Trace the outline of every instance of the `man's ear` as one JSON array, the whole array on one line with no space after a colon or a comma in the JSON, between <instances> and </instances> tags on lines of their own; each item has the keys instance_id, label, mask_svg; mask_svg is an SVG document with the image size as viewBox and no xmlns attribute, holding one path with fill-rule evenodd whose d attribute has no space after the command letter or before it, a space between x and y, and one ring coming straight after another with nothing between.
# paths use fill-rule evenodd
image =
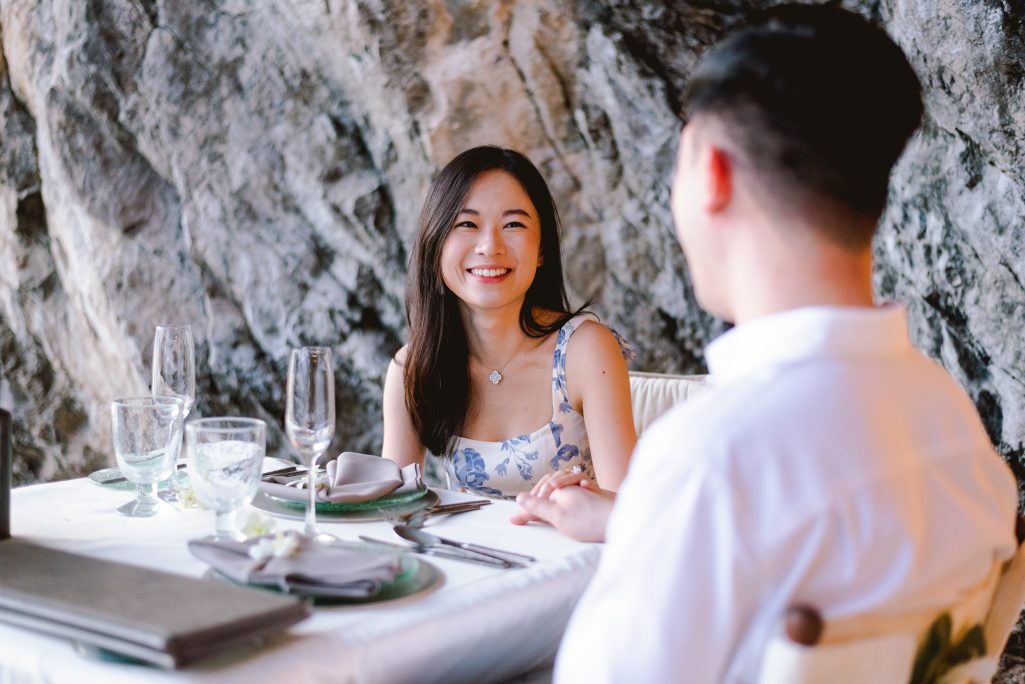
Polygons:
<instances>
[{"instance_id":1,"label":"man's ear","mask_svg":"<svg viewBox=\"0 0 1025 684\"><path fill-rule=\"evenodd\" d=\"M721 211L729 204L733 193L733 167L728 154L722 149L709 144L705 149L702 161L704 168L705 184L704 207L707 212L714 213Z\"/></svg>"}]
</instances>

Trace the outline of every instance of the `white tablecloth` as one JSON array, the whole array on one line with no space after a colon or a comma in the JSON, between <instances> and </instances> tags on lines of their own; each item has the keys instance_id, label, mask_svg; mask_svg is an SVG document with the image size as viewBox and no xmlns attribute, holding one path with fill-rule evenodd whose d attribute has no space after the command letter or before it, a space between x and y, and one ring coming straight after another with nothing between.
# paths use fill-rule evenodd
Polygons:
<instances>
[{"instance_id":1,"label":"white tablecloth","mask_svg":"<svg viewBox=\"0 0 1025 684\"><path fill-rule=\"evenodd\" d=\"M498 501L478 511L429 519L428 525L442 535L535 555L540 561L525 569L506 570L421 555L444 572L444 584L431 593L377 605L318 608L313 617L293 627L288 636L247 657L226 659L175 672L104 662L79 655L68 642L0 624L0 684L38 682L236 682L242 684L320 682L478 682L503 681L551 662L571 611L595 569L600 552L599 546L574 542L545 526L516 527L507 521L516 504ZM78 553L193 576L201 576L207 568L188 553L185 541L213 532L213 512L195 509L149 519L128 519L117 514L114 509L131 498L131 493L99 487L83 479L14 489L11 533L16 537ZM356 540L360 533L399 543L388 523L323 523L323 529L341 538ZM299 521L277 520L277 529L302 528Z\"/></svg>"}]
</instances>

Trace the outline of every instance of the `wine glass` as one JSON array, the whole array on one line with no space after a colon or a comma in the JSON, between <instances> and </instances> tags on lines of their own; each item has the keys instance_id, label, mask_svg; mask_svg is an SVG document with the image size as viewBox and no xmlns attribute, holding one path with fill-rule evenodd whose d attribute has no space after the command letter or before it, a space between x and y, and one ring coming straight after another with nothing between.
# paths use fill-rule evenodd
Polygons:
<instances>
[{"instance_id":1,"label":"wine glass","mask_svg":"<svg viewBox=\"0 0 1025 684\"><path fill-rule=\"evenodd\" d=\"M236 510L251 501L257 492L266 443L266 424L262 420L246 418L207 418L191 421L185 428L185 446L188 457L192 486L198 500L205 506L216 511L215 539L245 541L245 536L240 533L236 521Z\"/></svg>"},{"instance_id":2,"label":"wine glass","mask_svg":"<svg viewBox=\"0 0 1025 684\"><path fill-rule=\"evenodd\" d=\"M308 484L309 497L305 520L305 534L312 539L329 540L334 539L329 535L318 536L316 528L316 494L317 462L331 442L335 429L335 408L332 358L330 349L325 347L304 347L291 350L287 383L285 429L290 442L308 468Z\"/></svg>"},{"instance_id":3,"label":"wine glass","mask_svg":"<svg viewBox=\"0 0 1025 684\"><path fill-rule=\"evenodd\" d=\"M162 325L156 327L153 346L151 385L151 392L154 397L161 396L178 397L183 403L183 422L190 412L195 400L195 368L194 343L190 325ZM176 453L169 483L163 498L172 501L179 500L176 471L179 453Z\"/></svg>"},{"instance_id":4,"label":"wine glass","mask_svg":"<svg viewBox=\"0 0 1025 684\"><path fill-rule=\"evenodd\" d=\"M131 517L149 517L157 514L164 508L170 509L157 498L157 484L172 472L174 461L180 449L182 433L183 402L178 397L140 397L114 400L111 405L113 445L118 466L125 478L137 485L138 497L117 509L119 513Z\"/></svg>"}]
</instances>

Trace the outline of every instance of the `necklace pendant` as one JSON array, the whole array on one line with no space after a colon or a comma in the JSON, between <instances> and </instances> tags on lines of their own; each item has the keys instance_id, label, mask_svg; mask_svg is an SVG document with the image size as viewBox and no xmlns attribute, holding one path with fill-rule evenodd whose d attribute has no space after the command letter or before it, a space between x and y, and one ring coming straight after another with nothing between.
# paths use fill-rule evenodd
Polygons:
<instances>
[{"instance_id":1,"label":"necklace pendant","mask_svg":"<svg viewBox=\"0 0 1025 684\"><path fill-rule=\"evenodd\" d=\"M503 377L501 373L497 370L492 370L488 377L489 381L494 385L498 384L502 381Z\"/></svg>"}]
</instances>

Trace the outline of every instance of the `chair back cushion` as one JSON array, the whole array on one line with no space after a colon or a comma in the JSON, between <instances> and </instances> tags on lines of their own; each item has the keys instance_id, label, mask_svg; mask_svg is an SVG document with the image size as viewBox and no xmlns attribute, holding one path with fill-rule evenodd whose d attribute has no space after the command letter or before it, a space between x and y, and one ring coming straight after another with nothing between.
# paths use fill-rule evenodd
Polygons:
<instances>
[{"instance_id":1,"label":"chair back cushion","mask_svg":"<svg viewBox=\"0 0 1025 684\"><path fill-rule=\"evenodd\" d=\"M909 681L916 648L915 638L906 634L890 634L839 644L806 646L795 643L781 635L768 641L764 655L758 684L812 684L816 683L843 684L862 684L866 682L880 682L905 683Z\"/></svg>"},{"instance_id":2,"label":"chair back cushion","mask_svg":"<svg viewBox=\"0 0 1025 684\"><path fill-rule=\"evenodd\" d=\"M1025 544L1020 544L1015 554L1005 565L995 591L989 612L985 622L985 634L987 647L991 655L999 656L1006 645L1012 629L1020 616L1025 603Z\"/></svg>"},{"instance_id":3,"label":"chair back cushion","mask_svg":"<svg viewBox=\"0 0 1025 684\"><path fill-rule=\"evenodd\" d=\"M630 372L631 400L635 427L638 435L671 407L680 402L707 388L709 384L709 375L674 375L639 372Z\"/></svg>"},{"instance_id":4,"label":"chair back cushion","mask_svg":"<svg viewBox=\"0 0 1025 684\"><path fill-rule=\"evenodd\" d=\"M918 650L930 640L924 638L942 613L950 620L946 631L954 641L961 641L969 627L983 622L1002 583L1005 563L995 562L988 576L962 593L958 603L944 608L929 608L913 613L890 615L883 613L853 616L826 622L823 641L813 647L793 643L781 628L766 644L758 684L814 684L821 682L844 684L859 682L909 682ZM978 655L945 672L939 684L964 684L974 681L988 681L995 673L1002 641L995 648L989 643L989 653ZM1002 623L994 631L1003 631ZM985 626L987 641L990 630Z\"/></svg>"}]
</instances>

